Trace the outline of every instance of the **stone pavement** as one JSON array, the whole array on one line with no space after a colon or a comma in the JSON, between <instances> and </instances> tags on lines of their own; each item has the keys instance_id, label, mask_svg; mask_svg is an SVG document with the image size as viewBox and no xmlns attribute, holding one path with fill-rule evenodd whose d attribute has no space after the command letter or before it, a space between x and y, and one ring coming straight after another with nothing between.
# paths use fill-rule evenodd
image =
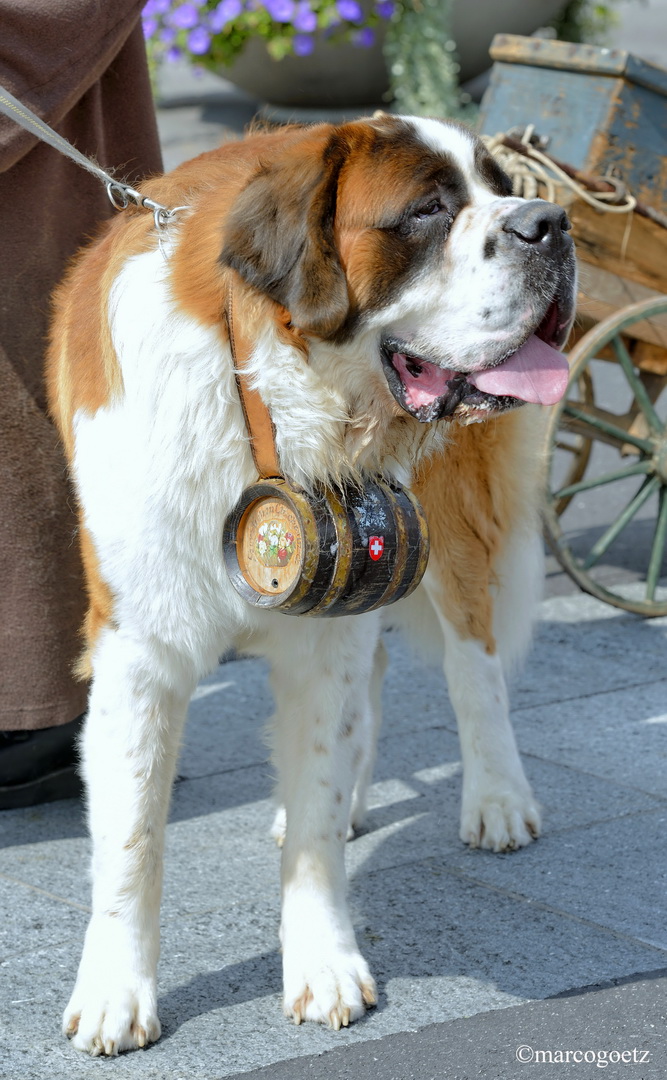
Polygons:
<instances>
[{"instance_id":1,"label":"stone pavement","mask_svg":"<svg viewBox=\"0 0 667 1080\"><path fill-rule=\"evenodd\" d=\"M89 902L88 847L80 805L73 801L1 814L0 882L6 915L0 928L0 1076L5 1080L86 1078L108 1072L118 1079L212 1080L272 1065L262 1077L362 1076L369 1071L401 1080L472 1076L541 1078L560 1075L554 1066L517 1065L513 1054L521 1043L542 1050L641 1050L651 1054L651 1068L610 1064L605 1075L644 1078L667 1074L665 981L655 975L667 969L667 641L667 618L643 622L582 595L544 600L535 649L512 694L515 727L529 776L544 806L545 831L539 842L515 854L497 855L465 849L456 836L461 777L455 725L440 671L421 664L394 631L386 634L392 660L385 686L385 719L367 829L347 847L351 900L360 944L379 983L379 1004L363 1020L338 1033L309 1024L297 1028L282 1017L280 1002L278 852L267 834L272 820L271 772L261 726L272 711L265 666L255 659L227 662L201 685L192 704L168 832L159 990L164 1037L152 1049L105 1064L78 1055L59 1034L59 1020L76 970ZM621 979L627 982L606 992L581 990ZM600 1074L582 1065L572 1074L583 1079ZM582 996L553 1001L566 990ZM421 1049L427 1058L413 1073ZM633 1000L638 1014L627 1023Z\"/></svg>"}]
</instances>

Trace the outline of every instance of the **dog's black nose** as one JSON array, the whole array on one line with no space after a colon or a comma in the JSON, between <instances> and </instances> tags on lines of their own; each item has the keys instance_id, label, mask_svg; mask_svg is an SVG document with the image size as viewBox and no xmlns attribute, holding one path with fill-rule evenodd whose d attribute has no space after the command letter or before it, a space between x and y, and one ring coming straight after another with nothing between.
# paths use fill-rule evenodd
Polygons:
<instances>
[{"instance_id":1,"label":"dog's black nose","mask_svg":"<svg viewBox=\"0 0 667 1080\"><path fill-rule=\"evenodd\" d=\"M560 206L539 199L535 199L518 206L507 216L502 225L503 231L515 237L519 242L531 245L539 245L541 250L556 252L573 243L567 233L571 226L566 214Z\"/></svg>"}]
</instances>

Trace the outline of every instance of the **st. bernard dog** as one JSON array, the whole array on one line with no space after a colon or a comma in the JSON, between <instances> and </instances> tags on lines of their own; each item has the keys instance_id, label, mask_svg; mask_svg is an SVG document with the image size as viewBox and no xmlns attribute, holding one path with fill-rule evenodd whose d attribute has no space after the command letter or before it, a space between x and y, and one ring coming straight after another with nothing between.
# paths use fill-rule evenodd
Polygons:
<instances>
[{"instance_id":1,"label":"st. bernard dog","mask_svg":"<svg viewBox=\"0 0 667 1080\"><path fill-rule=\"evenodd\" d=\"M230 647L270 658L275 699L274 757L286 822L282 860L282 941L285 1014L291 1018L345 1026L376 1001L373 977L357 946L345 898L344 845L349 826L362 816L379 713L377 683L382 665L379 612L340 618L295 618L251 607L233 589L220 556L223 521L256 476L233 371L225 312L228 284L233 280L245 332L252 338L251 376L272 417L282 472L303 487L380 474L415 487L430 520L432 555L425 585L444 636L446 677L460 729L464 774L461 839L496 851L520 847L539 834L540 815L520 763L508 715L503 666L526 646L539 574L539 404L551 404L563 394L568 367L559 352L571 325L575 270L567 219L559 206L511 197L510 182L474 135L454 123L379 114L372 119L255 134L206 154L143 186L145 194L165 205L189 207L161 237L145 210L118 217L75 263L58 293L48 368L51 407L68 454L80 505L80 538L90 600L80 674L93 677L81 753L93 847L93 909L75 987L64 1015L64 1029L76 1048L99 1056L144 1046L160 1037L156 987L164 831L183 724L195 684Z\"/></svg>"}]
</instances>

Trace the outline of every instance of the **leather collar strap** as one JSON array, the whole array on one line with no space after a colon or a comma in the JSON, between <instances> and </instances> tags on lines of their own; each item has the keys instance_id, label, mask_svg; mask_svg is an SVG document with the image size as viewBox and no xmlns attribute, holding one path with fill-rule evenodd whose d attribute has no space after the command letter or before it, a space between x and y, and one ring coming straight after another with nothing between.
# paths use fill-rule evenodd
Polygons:
<instances>
[{"instance_id":1,"label":"leather collar strap","mask_svg":"<svg viewBox=\"0 0 667 1080\"><path fill-rule=\"evenodd\" d=\"M251 341L241 328L237 305L234 304L234 287L230 284L227 296L227 314L232 358L238 391L250 440L250 445L253 457L260 479L275 478L281 477L275 444L275 432L269 411L257 390L250 384L246 370L253 346Z\"/></svg>"}]
</instances>

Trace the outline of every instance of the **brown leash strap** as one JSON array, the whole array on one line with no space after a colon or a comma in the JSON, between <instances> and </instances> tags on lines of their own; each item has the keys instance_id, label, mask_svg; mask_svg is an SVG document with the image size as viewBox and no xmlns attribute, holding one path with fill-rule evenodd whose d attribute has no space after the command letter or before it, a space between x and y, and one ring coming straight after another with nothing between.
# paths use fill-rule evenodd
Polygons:
<instances>
[{"instance_id":1,"label":"brown leash strap","mask_svg":"<svg viewBox=\"0 0 667 1080\"><path fill-rule=\"evenodd\" d=\"M252 454L260 479L277 478L281 476L275 445L275 434L270 414L258 391L250 385L246 370L247 364L252 352L252 342L241 328L239 317L235 309L233 288L230 283L227 299L227 315L232 356L238 391L250 440Z\"/></svg>"}]
</instances>

